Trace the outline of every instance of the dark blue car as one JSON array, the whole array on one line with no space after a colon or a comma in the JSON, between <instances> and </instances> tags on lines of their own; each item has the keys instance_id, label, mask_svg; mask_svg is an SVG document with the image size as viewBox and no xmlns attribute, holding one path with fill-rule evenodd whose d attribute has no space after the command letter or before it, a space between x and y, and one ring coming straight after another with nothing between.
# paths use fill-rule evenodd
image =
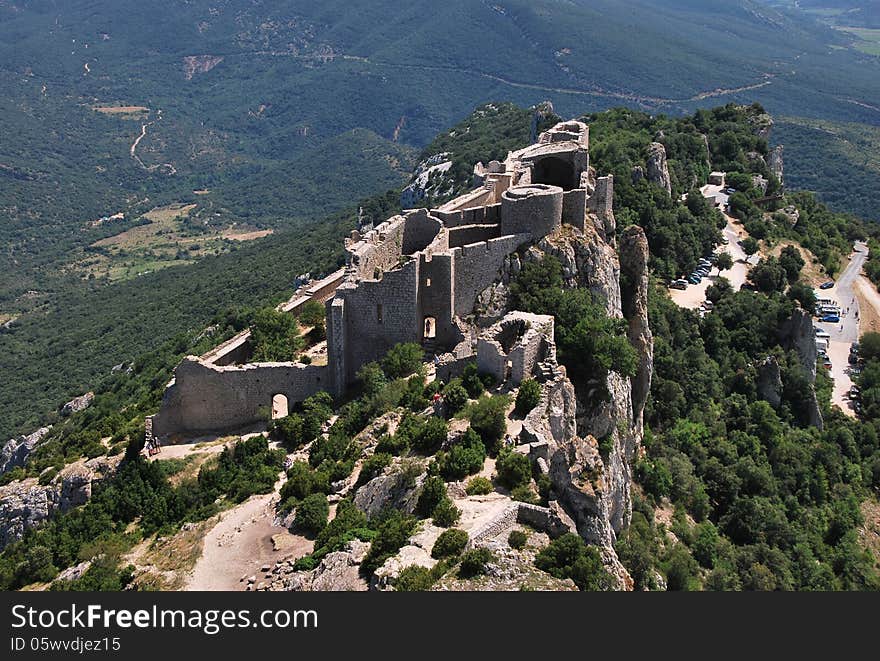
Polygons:
<instances>
[{"instance_id":1,"label":"dark blue car","mask_svg":"<svg viewBox=\"0 0 880 661\"><path fill-rule=\"evenodd\" d=\"M821 318L820 321L828 323L837 323L840 321L840 317L836 315L826 315Z\"/></svg>"},{"instance_id":2,"label":"dark blue car","mask_svg":"<svg viewBox=\"0 0 880 661\"><path fill-rule=\"evenodd\" d=\"M834 286L834 282L830 281L829 281L820 285L820 289L825 290L832 288Z\"/></svg>"}]
</instances>

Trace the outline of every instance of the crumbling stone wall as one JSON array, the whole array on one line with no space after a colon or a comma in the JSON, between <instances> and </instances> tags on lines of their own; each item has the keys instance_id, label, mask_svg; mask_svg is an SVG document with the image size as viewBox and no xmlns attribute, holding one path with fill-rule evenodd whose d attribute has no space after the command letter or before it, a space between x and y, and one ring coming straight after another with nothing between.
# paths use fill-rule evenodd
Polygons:
<instances>
[{"instance_id":1,"label":"crumbling stone wall","mask_svg":"<svg viewBox=\"0 0 880 661\"><path fill-rule=\"evenodd\" d=\"M555 362L555 347L553 343L554 327L554 320L552 316L530 314L516 311L507 315L500 321L482 333L477 341L477 360L478 368L481 372L493 375L498 382L508 381L515 385L532 376L538 363L548 358Z\"/></svg>"},{"instance_id":2,"label":"crumbling stone wall","mask_svg":"<svg viewBox=\"0 0 880 661\"><path fill-rule=\"evenodd\" d=\"M153 433L160 438L175 433L192 433L210 431L234 431L263 421L268 417L274 394L286 395L289 406L329 387L329 376L327 366L304 365L292 363L268 363L237 366L218 366L208 364L190 355L175 369L175 378L164 394L161 410L153 419Z\"/></svg>"},{"instance_id":3,"label":"crumbling stone wall","mask_svg":"<svg viewBox=\"0 0 880 661\"><path fill-rule=\"evenodd\" d=\"M501 229L499 225L487 225L463 225L449 230L449 247L454 248L485 241L499 237Z\"/></svg>"},{"instance_id":4,"label":"crumbling stone wall","mask_svg":"<svg viewBox=\"0 0 880 661\"><path fill-rule=\"evenodd\" d=\"M480 293L494 281L505 258L522 244L529 240L529 234L518 234L511 236L504 236L484 242L452 249L454 260L454 278L455 314L462 317L471 313Z\"/></svg>"}]
</instances>

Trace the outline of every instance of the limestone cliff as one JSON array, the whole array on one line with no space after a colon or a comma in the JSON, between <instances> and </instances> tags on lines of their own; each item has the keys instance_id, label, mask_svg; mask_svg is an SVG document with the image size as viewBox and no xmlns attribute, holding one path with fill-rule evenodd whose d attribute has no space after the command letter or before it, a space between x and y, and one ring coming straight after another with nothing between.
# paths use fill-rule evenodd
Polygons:
<instances>
[{"instance_id":1,"label":"limestone cliff","mask_svg":"<svg viewBox=\"0 0 880 661\"><path fill-rule=\"evenodd\" d=\"M93 483L109 476L114 472L122 455L115 457L99 457L85 461L80 461L68 466L48 484L41 485L35 477L13 482L0 488L0 550L10 543L22 538L26 531L43 523L57 511L66 511L73 507L85 504L91 498Z\"/></svg>"},{"instance_id":2,"label":"limestone cliff","mask_svg":"<svg viewBox=\"0 0 880 661\"><path fill-rule=\"evenodd\" d=\"M664 145L654 141L650 146L647 161L647 177L649 181L662 188L671 196L672 191L671 178L668 168L667 155Z\"/></svg>"},{"instance_id":3,"label":"limestone cliff","mask_svg":"<svg viewBox=\"0 0 880 661\"><path fill-rule=\"evenodd\" d=\"M778 145L770 151L767 161L771 172L780 183L784 183L784 162L783 153L784 149L783 145Z\"/></svg>"}]
</instances>

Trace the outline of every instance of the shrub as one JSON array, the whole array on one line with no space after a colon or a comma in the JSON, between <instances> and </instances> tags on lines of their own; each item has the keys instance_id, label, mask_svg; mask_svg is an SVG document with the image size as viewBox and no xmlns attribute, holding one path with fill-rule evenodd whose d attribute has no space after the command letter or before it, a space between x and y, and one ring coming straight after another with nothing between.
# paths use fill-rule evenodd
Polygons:
<instances>
[{"instance_id":1,"label":"shrub","mask_svg":"<svg viewBox=\"0 0 880 661\"><path fill-rule=\"evenodd\" d=\"M316 326L325 322L325 306L317 301L309 301L302 306L299 315L299 319L304 326Z\"/></svg>"},{"instance_id":2,"label":"shrub","mask_svg":"<svg viewBox=\"0 0 880 661\"><path fill-rule=\"evenodd\" d=\"M403 569L394 583L395 590L403 592L426 591L432 587L435 581L431 571L428 568L416 565L412 565Z\"/></svg>"},{"instance_id":3,"label":"shrub","mask_svg":"<svg viewBox=\"0 0 880 661\"><path fill-rule=\"evenodd\" d=\"M424 355L422 348L417 343L402 343L391 348L381 362L382 368L388 378L393 379L408 376L416 372L421 368Z\"/></svg>"},{"instance_id":4,"label":"shrub","mask_svg":"<svg viewBox=\"0 0 880 661\"><path fill-rule=\"evenodd\" d=\"M269 434L271 439L282 444L286 448L291 451L298 449L307 443L311 439L305 440L303 433L303 418L298 414L293 414L272 421L269 426Z\"/></svg>"},{"instance_id":5,"label":"shrub","mask_svg":"<svg viewBox=\"0 0 880 661\"><path fill-rule=\"evenodd\" d=\"M438 455L438 465L440 474L447 480L460 480L469 475L480 471L485 461L486 455L485 448L478 434L469 428L465 433L450 449L448 453L442 453Z\"/></svg>"},{"instance_id":6,"label":"shrub","mask_svg":"<svg viewBox=\"0 0 880 661\"><path fill-rule=\"evenodd\" d=\"M484 477L474 477L466 484L466 493L469 495L485 495L490 493L494 490L491 481Z\"/></svg>"},{"instance_id":7,"label":"shrub","mask_svg":"<svg viewBox=\"0 0 880 661\"><path fill-rule=\"evenodd\" d=\"M468 412L471 428L479 434L489 454L496 454L506 430L506 410L509 399L505 396L484 396L469 407Z\"/></svg>"},{"instance_id":8,"label":"shrub","mask_svg":"<svg viewBox=\"0 0 880 661\"><path fill-rule=\"evenodd\" d=\"M451 416L463 409L469 399L467 390L462 385L460 380L456 379L451 381L443 390L443 400L447 414Z\"/></svg>"},{"instance_id":9,"label":"shrub","mask_svg":"<svg viewBox=\"0 0 880 661\"><path fill-rule=\"evenodd\" d=\"M433 523L440 527L449 527L458 523L461 517L461 511L456 507L451 499L446 497L434 508L433 515Z\"/></svg>"},{"instance_id":10,"label":"shrub","mask_svg":"<svg viewBox=\"0 0 880 661\"><path fill-rule=\"evenodd\" d=\"M391 510L380 517L377 523L377 533L361 566L362 570L370 574L378 568L390 557L397 553L406 542L414 529L417 520L396 510Z\"/></svg>"},{"instance_id":11,"label":"shrub","mask_svg":"<svg viewBox=\"0 0 880 661\"><path fill-rule=\"evenodd\" d=\"M358 485L365 484L382 473L385 468L391 464L393 457L389 454L378 452L364 460L358 480Z\"/></svg>"},{"instance_id":12,"label":"shrub","mask_svg":"<svg viewBox=\"0 0 880 661\"><path fill-rule=\"evenodd\" d=\"M448 498L446 489L446 485L442 478L437 476L427 477L424 483L417 503L416 510L419 515L424 518L432 516L435 509L443 500Z\"/></svg>"},{"instance_id":13,"label":"shrub","mask_svg":"<svg viewBox=\"0 0 880 661\"><path fill-rule=\"evenodd\" d=\"M330 493L330 479L327 473L313 470L306 462L296 461L287 471L288 479L282 487L280 493L282 501L292 498L300 500L314 493Z\"/></svg>"},{"instance_id":14,"label":"shrub","mask_svg":"<svg viewBox=\"0 0 880 661\"><path fill-rule=\"evenodd\" d=\"M432 416L426 421L416 433L412 440L412 444L415 449L425 454L433 454L440 448L447 439L448 431L448 426L445 420L436 416Z\"/></svg>"},{"instance_id":15,"label":"shrub","mask_svg":"<svg viewBox=\"0 0 880 661\"><path fill-rule=\"evenodd\" d=\"M605 571L599 554L595 547L588 547L579 535L572 533L566 533L552 542L539 553L535 560L536 567L558 578L571 578L581 590L604 590L609 588L609 576Z\"/></svg>"},{"instance_id":16,"label":"shrub","mask_svg":"<svg viewBox=\"0 0 880 661\"><path fill-rule=\"evenodd\" d=\"M531 504L538 504L538 498L535 493L527 483L516 487L511 492L511 498L516 501Z\"/></svg>"},{"instance_id":17,"label":"shrub","mask_svg":"<svg viewBox=\"0 0 880 661\"><path fill-rule=\"evenodd\" d=\"M381 367L378 363L372 362L363 365L357 373L356 378L361 384L364 394L368 396L376 395L385 387L388 381Z\"/></svg>"},{"instance_id":18,"label":"shrub","mask_svg":"<svg viewBox=\"0 0 880 661\"><path fill-rule=\"evenodd\" d=\"M377 454L388 454L398 456L407 450L410 443L409 438L402 434L391 435L385 434L380 439L375 450Z\"/></svg>"},{"instance_id":19,"label":"shrub","mask_svg":"<svg viewBox=\"0 0 880 661\"><path fill-rule=\"evenodd\" d=\"M541 387L539 383L533 379L526 379L520 386L516 399L515 406L515 410L519 415L524 416L530 412L537 406L540 401L541 393Z\"/></svg>"},{"instance_id":20,"label":"shrub","mask_svg":"<svg viewBox=\"0 0 880 661\"><path fill-rule=\"evenodd\" d=\"M433 546L431 552L431 558L440 559L448 557L456 557L463 552L467 544L469 538L467 533L459 529L451 528L446 530L438 537Z\"/></svg>"},{"instance_id":21,"label":"shrub","mask_svg":"<svg viewBox=\"0 0 880 661\"><path fill-rule=\"evenodd\" d=\"M299 328L295 319L292 315L269 308L258 311L254 316L253 324L251 330L251 341L253 348L252 361L258 362L292 361L296 354L302 347L304 343L299 334Z\"/></svg>"},{"instance_id":22,"label":"shrub","mask_svg":"<svg viewBox=\"0 0 880 661\"><path fill-rule=\"evenodd\" d=\"M344 500L339 503L335 517L330 521L316 537L313 556L320 558L328 553L342 549L346 543L355 538L363 538L368 537L367 520L365 514L361 511L349 500Z\"/></svg>"},{"instance_id":23,"label":"shrub","mask_svg":"<svg viewBox=\"0 0 880 661\"><path fill-rule=\"evenodd\" d=\"M519 550L523 549L527 542L528 537L526 533L520 530L512 530L508 537L508 544L513 548Z\"/></svg>"},{"instance_id":24,"label":"shrub","mask_svg":"<svg viewBox=\"0 0 880 661\"><path fill-rule=\"evenodd\" d=\"M508 450L499 455L496 465L498 480L502 485L512 490L520 486L528 485L531 480L531 464L528 457L519 453Z\"/></svg>"},{"instance_id":25,"label":"shrub","mask_svg":"<svg viewBox=\"0 0 880 661\"><path fill-rule=\"evenodd\" d=\"M464 369L461 378L461 383L467 392L469 397L473 399L478 399L485 389L483 382L478 373L477 363L473 362L469 362Z\"/></svg>"},{"instance_id":26,"label":"shrub","mask_svg":"<svg viewBox=\"0 0 880 661\"><path fill-rule=\"evenodd\" d=\"M327 498L324 494L314 493L303 499L296 509L295 518L294 522L296 527L304 532L316 535L326 527L329 514L329 507Z\"/></svg>"},{"instance_id":27,"label":"shrub","mask_svg":"<svg viewBox=\"0 0 880 661\"><path fill-rule=\"evenodd\" d=\"M487 571L487 565L495 558L489 549L481 547L481 548L472 549L465 552L462 556L460 568L460 575L466 578L485 574Z\"/></svg>"}]
</instances>

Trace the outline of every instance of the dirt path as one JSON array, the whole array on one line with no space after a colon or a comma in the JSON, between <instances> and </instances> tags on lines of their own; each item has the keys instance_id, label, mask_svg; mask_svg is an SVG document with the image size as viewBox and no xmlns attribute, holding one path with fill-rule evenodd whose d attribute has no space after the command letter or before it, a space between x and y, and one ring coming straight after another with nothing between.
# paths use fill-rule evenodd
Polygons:
<instances>
[{"instance_id":1,"label":"dirt path","mask_svg":"<svg viewBox=\"0 0 880 661\"><path fill-rule=\"evenodd\" d=\"M859 305L859 333L860 335L870 331L880 332L880 294L874 286L865 276L862 275L855 281L854 288Z\"/></svg>"},{"instance_id":2,"label":"dirt path","mask_svg":"<svg viewBox=\"0 0 880 661\"><path fill-rule=\"evenodd\" d=\"M189 591L236 591L244 589L248 583L239 581L244 576L256 576L258 584L263 576L260 571L261 567L289 557L300 557L312 551L313 542L291 534L285 527L274 525L274 506L277 495L273 493L253 497L232 509L220 515L220 520L204 537L203 550L185 587Z\"/></svg>"},{"instance_id":3,"label":"dirt path","mask_svg":"<svg viewBox=\"0 0 880 661\"><path fill-rule=\"evenodd\" d=\"M855 413L850 407L850 403L847 396L853 384L852 380L847 372L850 342L830 340L827 354L832 363L831 374L834 381L834 386L832 394L832 403L837 406L848 416L855 417Z\"/></svg>"},{"instance_id":4,"label":"dirt path","mask_svg":"<svg viewBox=\"0 0 880 661\"><path fill-rule=\"evenodd\" d=\"M176 169L171 163L164 163L147 166L136 153L137 148L139 144L147 134L147 128L152 125L161 120L162 116L162 111L158 110L156 119L151 122L145 123L141 125L141 132L130 147L130 156L145 170L149 172L165 168L170 175L176 174Z\"/></svg>"}]
</instances>

